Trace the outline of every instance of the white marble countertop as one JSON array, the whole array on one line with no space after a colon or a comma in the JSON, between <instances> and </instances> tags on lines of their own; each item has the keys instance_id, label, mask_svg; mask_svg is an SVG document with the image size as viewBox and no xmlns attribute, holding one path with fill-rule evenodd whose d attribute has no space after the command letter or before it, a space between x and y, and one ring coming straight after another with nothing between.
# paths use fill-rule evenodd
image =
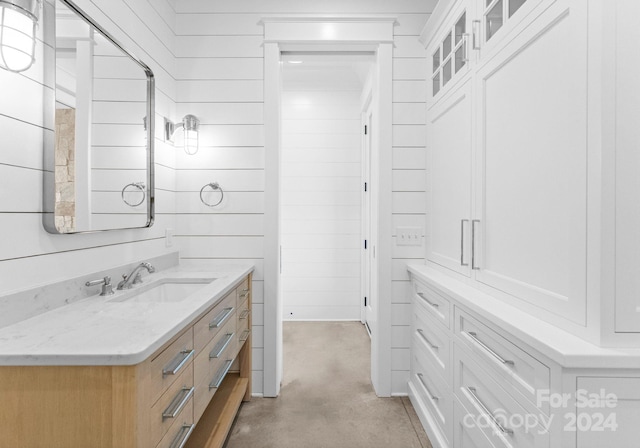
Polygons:
<instances>
[{"instance_id":1,"label":"white marble countertop","mask_svg":"<svg viewBox=\"0 0 640 448\"><path fill-rule=\"evenodd\" d=\"M459 305L473 312L499 328L503 329L534 349L566 368L616 368L623 369L640 367L640 349L610 348L600 347L493 297L425 265L409 265L408 269L417 279L426 282L455 300Z\"/></svg>"},{"instance_id":2,"label":"white marble countertop","mask_svg":"<svg viewBox=\"0 0 640 448\"><path fill-rule=\"evenodd\" d=\"M136 287L126 291L118 291L113 295L101 297L96 295L30 318L0 329L0 365L8 366L45 365L133 365L142 362L230 291L247 275L254 270L253 265L240 266L236 265L208 270L196 267L175 267L153 274L143 276L144 283L140 286L163 279L215 278L216 280L203 286L184 300L175 302L163 301L154 302L118 301L124 294L133 294Z\"/></svg>"}]
</instances>

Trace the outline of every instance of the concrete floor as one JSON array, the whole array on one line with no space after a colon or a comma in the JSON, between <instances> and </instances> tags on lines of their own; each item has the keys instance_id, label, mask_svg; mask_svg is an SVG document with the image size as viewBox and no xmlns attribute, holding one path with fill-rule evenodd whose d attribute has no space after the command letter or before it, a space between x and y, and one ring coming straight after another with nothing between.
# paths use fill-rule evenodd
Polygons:
<instances>
[{"instance_id":1,"label":"concrete floor","mask_svg":"<svg viewBox=\"0 0 640 448\"><path fill-rule=\"evenodd\" d=\"M284 322L284 377L280 395L277 399L267 398L253 398L251 402L243 404L226 445L227 448L421 448L432 448L408 398L377 398L370 381L370 340L362 324L355 322Z\"/></svg>"}]
</instances>

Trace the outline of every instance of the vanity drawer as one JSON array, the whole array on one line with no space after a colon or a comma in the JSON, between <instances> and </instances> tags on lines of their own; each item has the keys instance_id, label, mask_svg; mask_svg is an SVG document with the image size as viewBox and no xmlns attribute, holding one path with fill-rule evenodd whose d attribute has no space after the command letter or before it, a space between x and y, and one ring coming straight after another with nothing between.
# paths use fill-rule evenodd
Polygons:
<instances>
[{"instance_id":1,"label":"vanity drawer","mask_svg":"<svg viewBox=\"0 0 640 448\"><path fill-rule=\"evenodd\" d=\"M246 300L248 299L251 293L251 290L249 282L249 277L246 277L242 282L236 289L238 308Z\"/></svg>"},{"instance_id":2,"label":"vanity drawer","mask_svg":"<svg viewBox=\"0 0 640 448\"><path fill-rule=\"evenodd\" d=\"M460 342L481 359L483 367L494 373L501 379L501 383L512 393L520 393L536 406L539 391L547 392L550 387L550 369L524 350L501 336L490 328L457 307L455 313L456 329ZM549 405L546 401L541 408L544 413L549 414Z\"/></svg>"},{"instance_id":3,"label":"vanity drawer","mask_svg":"<svg viewBox=\"0 0 640 448\"><path fill-rule=\"evenodd\" d=\"M169 430L175 422L183 420L182 413L191 410L191 420L193 417L193 398L195 390L194 386L193 367L193 363L190 363L182 372L154 405L150 408L150 432L152 439L152 446L158 443Z\"/></svg>"},{"instance_id":4,"label":"vanity drawer","mask_svg":"<svg viewBox=\"0 0 640 448\"><path fill-rule=\"evenodd\" d=\"M212 376L213 372L217 369L217 365L224 359L233 358L237 340L236 323L235 315L226 324L198 355L195 360L194 375L194 379L196 386Z\"/></svg>"},{"instance_id":5,"label":"vanity drawer","mask_svg":"<svg viewBox=\"0 0 640 448\"><path fill-rule=\"evenodd\" d=\"M450 385L452 380L451 367L451 338L450 334L439 327L427 313L421 305L414 304L413 309L413 343L414 353L420 358L427 358L432 365L436 366L437 371ZM413 300L421 300L417 298Z\"/></svg>"},{"instance_id":6,"label":"vanity drawer","mask_svg":"<svg viewBox=\"0 0 640 448\"><path fill-rule=\"evenodd\" d=\"M222 381L234 363L232 356L227 356L219 359L212 363L210 368L206 377L201 378L196 387L196 393L194 403L194 415L196 423L203 414L217 390ZM229 355L236 354L230 351Z\"/></svg>"},{"instance_id":7,"label":"vanity drawer","mask_svg":"<svg viewBox=\"0 0 640 448\"><path fill-rule=\"evenodd\" d=\"M437 424L440 430L441 435L447 440L447 444L450 444L452 431L452 422L453 418L452 409L453 395L451 392L451 387L442 379L440 375L434 373L434 369L428 362L424 362L414 355L411 360L411 380L417 393L417 398L424 404L432 418Z\"/></svg>"},{"instance_id":8,"label":"vanity drawer","mask_svg":"<svg viewBox=\"0 0 640 448\"><path fill-rule=\"evenodd\" d=\"M437 292L432 288L423 283L413 280L414 298L416 302L421 304L428 313L447 328L450 328L451 306L450 301L443 295Z\"/></svg>"},{"instance_id":9,"label":"vanity drawer","mask_svg":"<svg viewBox=\"0 0 640 448\"><path fill-rule=\"evenodd\" d=\"M251 314L251 310L249 304L249 300L245 300L245 302L238 308L237 317L237 330L238 348L246 341L250 334L251 328L250 329Z\"/></svg>"},{"instance_id":10,"label":"vanity drawer","mask_svg":"<svg viewBox=\"0 0 640 448\"><path fill-rule=\"evenodd\" d=\"M194 413L192 404L194 400L192 398L180 415L169 429L157 446L157 448L170 448L181 447L190 436L195 426Z\"/></svg>"},{"instance_id":11,"label":"vanity drawer","mask_svg":"<svg viewBox=\"0 0 640 448\"><path fill-rule=\"evenodd\" d=\"M485 436L495 447L544 448L549 447L549 436L542 426L527 427L524 422L531 421L529 416L535 416L535 422L541 423L540 414L533 411L522 396L513 396L498 384L493 374L483 369L476 360L476 356L468 354L458 346L454 345L455 394L467 411L465 419L468 425L479 426Z\"/></svg>"},{"instance_id":12,"label":"vanity drawer","mask_svg":"<svg viewBox=\"0 0 640 448\"><path fill-rule=\"evenodd\" d=\"M195 353L193 343L192 330L190 328L151 361L149 366L150 374L149 384L150 390L151 404L155 403L158 399L174 382L179 375L192 363Z\"/></svg>"},{"instance_id":13,"label":"vanity drawer","mask_svg":"<svg viewBox=\"0 0 640 448\"><path fill-rule=\"evenodd\" d=\"M233 318L233 314L236 308L236 291L234 290L228 294L212 309L203 316L194 326L194 347L199 354L204 348L229 320Z\"/></svg>"}]
</instances>

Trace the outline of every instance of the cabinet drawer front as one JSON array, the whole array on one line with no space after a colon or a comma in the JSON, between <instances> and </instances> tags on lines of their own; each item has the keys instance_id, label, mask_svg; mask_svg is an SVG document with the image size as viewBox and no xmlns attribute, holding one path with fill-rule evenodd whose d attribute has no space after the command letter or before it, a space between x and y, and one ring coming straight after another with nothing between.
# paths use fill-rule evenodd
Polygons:
<instances>
[{"instance_id":1,"label":"cabinet drawer front","mask_svg":"<svg viewBox=\"0 0 640 448\"><path fill-rule=\"evenodd\" d=\"M469 418L464 418L469 414L467 411L461 404L458 398L455 396L454 403L454 430L453 438L454 442L453 446L457 448L497 448L487 438L479 427L472 422Z\"/></svg>"},{"instance_id":2,"label":"cabinet drawer front","mask_svg":"<svg viewBox=\"0 0 640 448\"><path fill-rule=\"evenodd\" d=\"M454 382L455 394L466 409L468 415L465 419L466 424L472 426L477 425L495 447L539 448L548 447L549 441L548 434L542 425L544 415L540 412L535 413L526 409L519 400L526 400L520 396L512 396L494 380L494 375L480 366L475 357L465 352L458 346L454 344L454 364L455 377ZM540 424L533 427L527 427L524 423L529 419Z\"/></svg>"},{"instance_id":3,"label":"cabinet drawer front","mask_svg":"<svg viewBox=\"0 0 640 448\"><path fill-rule=\"evenodd\" d=\"M183 446L183 444L189 437L195 427L195 423L192 403L194 399L191 399L190 402L181 414L179 419L177 419L169 429L157 446L157 448L171 448Z\"/></svg>"},{"instance_id":4,"label":"cabinet drawer front","mask_svg":"<svg viewBox=\"0 0 640 448\"><path fill-rule=\"evenodd\" d=\"M451 388L440 376L430 363L421 361L418 357L414 355L411 360L411 375L410 379L414 387L418 394L418 398L422 402L438 425L441 432L448 441L451 441L452 418L452 403L453 395L451 392Z\"/></svg>"},{"instance_id":5,"label":"cabinet drawer front","mask_svg":"<svg viewBox=\"0 0 640 448\"><path fill-rule=\"evenodd\" d=\"M511 391L517 391L523 395L536 407L539 393L548 391L550 387L550 372L549 368L512 342L508 341L490 328L456 307L455 313L456 317L456 332L460 337L460 341L481 359L484 367L496 373L501 379L502 384ZM548 401L542 404L542 411L549 415Z\"/></svg>"},{"instance_id":6,"label":"cabinet drawer front","mask_svg":"<svg viewBox=\"0 0 640 448\"><path fill-rule=\"evenodd\" d=\"M249 283L249 279L247 276L243 281L236 289L237 305L239 309L242 303L250 297L251 293L251 289Z\"/></svg>"},{"instance_id":7,"label":"cabinet drawer front","mask_svg":"<svg viewBox=\"0 0 640 448\"><path fill-rule=\"evenodd\" d=\"M426 358L437 368L438 374L442 376L450 385L452 379L450 359L451 351L451 337L436 324L427 314L421 305L414 303L413 312L413 348L416 355L421 360ZM415 302L421 300L416 298Z\"/></svg>"},{"instance_id":8,"label":"cabinet drawer front","mask_svg":"<svg viewBox=\"0 0 640 448\"><path fill-rule=\"evenodd\" d=\"M446 328L450 328L450 319L451 313L450 309L451 305L449 300L445 297L426 285L420 282L414 280L413 285L414 293L414 297L418 302L422 304L427 312L439 322L445 325Z\"/></svg>"},{"instance_id":9,"label":"cabinet drawer front","mask_svg":"<svg viewBox=\"0 0 640 448\"><path fill-rule=\"evenodd\" d=\"M150 363L150 385L151 403L155 403L158 399L174 382L177 378L193 361L195 353L193 343L192 331L190 327L188 330L157 356Z\"/></svg>"},{"instance_id":10,"label":"cabinet drawer front","mask_svg":"<svg viewBox=\"0 0 640 448\"><path fill-rule=\"evenodd\" d=\"M229 320L233 318L233 314L236 309L236 293L235 289L226 296L212 309L203 316L194 326L194 345L197 353L200 353L204 348L218 333Z\"/></svg>"},{"instance_id":11,"label":"cabinet drawer front","mask_svg":"<svg viewBox=\"0 0 640 448\"><path fill-rule=\"evenodd\" d=\"M183 412L191 410L191 420L192 416L194 388L193 373L193 363L190 363L184 370L176 379L176 380L150 409L150 435L154 445L159 442L174 424L175 422L183 419Z\"/></svg>"},{"instance_id":12,"label":"cabinet drawer front","mask_svg":"<svg viewBox=\"0 0 640 448\"><path fill-rule=\"evenodd\" d=\"M195 360L194 371L194 380L196 385L212 376L221 362L234 356L234 352L237 342L236 317L234 315L209 343L203 349L197 356Z\"/></svg>"},{"instance_id":13,"label":"cabinet drawer front","mask_svg":"<svg viewBox=\"0 0 640 448\"><path fill-rule=\"evenodd\" d=\"M218 389L219 385L233 365L233 358L229 357L227 358L223 358L212 364L212 368L209 375L201 380L196 386L196 390L194 404L194 415L196 423L200 419Z\"/></svg>"}]
</instances>

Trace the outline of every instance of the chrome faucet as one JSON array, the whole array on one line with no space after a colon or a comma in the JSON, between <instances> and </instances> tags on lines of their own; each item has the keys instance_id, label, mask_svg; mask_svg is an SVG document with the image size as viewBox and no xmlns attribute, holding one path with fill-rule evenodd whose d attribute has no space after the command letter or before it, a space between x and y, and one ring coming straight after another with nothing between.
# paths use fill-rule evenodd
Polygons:
<instances>
[{"instance_id":1,"label":"chrome faucet","mask_svg":"<svg viewBox=\"0 0 640 448\"><path fill-rule=\"evenodd\" d=\"M150 273L154 273L155 269L152 265L146 262L144 262L137 265L129 275L123 274L123 280L119 282L117 288L118 290L129 289L136 284L142 283L142 278L141 273L142 269L146 269Z\"/></svg>"}]
</instances>

